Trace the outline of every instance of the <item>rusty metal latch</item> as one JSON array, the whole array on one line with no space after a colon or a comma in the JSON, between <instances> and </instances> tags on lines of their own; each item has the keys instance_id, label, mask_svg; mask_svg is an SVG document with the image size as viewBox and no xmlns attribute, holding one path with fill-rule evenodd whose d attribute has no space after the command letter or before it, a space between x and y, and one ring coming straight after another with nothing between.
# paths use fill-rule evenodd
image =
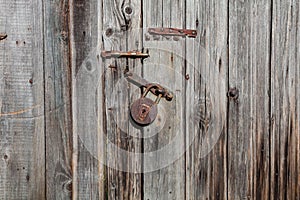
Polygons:
<instances>
[{"instance_id":1,"label":"rusty metal latch","mask_svg":"<svg viewBox=\"0 0 300 200\"><path fill-rule=\"evenodd\" d=\"M7 34L0 34L0 40L3 40L7 38Z\"/></svg>"},{"instance_id":2,"label":"rusty metal latch","mask_svg":"<svg viewBox=\"0 0 300 200\"><path fill-rule=\"evenodd\" d=\"M149 90L152 94L157 95L162 94L161 98L165 98L168 101L172 101L173 97L173 94L164 87L159 84L155 83L151 83L145 79L143 78L131 71L129 71L125 74L125 79L126 77L127 81L141 88L146 88L150 87L150 90ZM155 84L155 87L151 87L149 86L154 86Z\"/></svg>"},{"instance_id":3,"label":"rusty metal latch","mask_svg":"<svg viewBox=\"0 0 300 200\"><path fill-rule=\"evenodd\" d=\"M101 55L103 59L104 58L130 58L134 59L139 58L148 58L149 56L149 54L147 53L145 53L137 51L130 51L126 52L116 51L102 51Z\"/></svg>"},{"instance_id":4,"label":"rusty metal latch","mask_svg":"<svg viewBox=\"0 0 300 200\"><path fill-rule=\"evenodd\" d=\"M197 34L197 30L187 29L169 28L149 28L148 30L149 34L156 35L163 35L174 36L178 36L196 38Z\"/></svg>"},{"instance_id":5,"label":"rusty metal latch","mask_svg":"<svg viewBox=\"0 0 300 200\"><path fill-rule=\"evenodd\" d=\"M141 97L132 103L134 104L131 105L130 112L131 116L134 122L141 126L145 126L149 125L156 119L158 112L158 104L162 98L166 99L168 101L172 101L174 95L170 92L164 87L159 84L155 83L151 83L146 80L138 75L130 71L128 71L125 75L126 79L131 83L135 84L136 85L142 89L146 88ZM149 92L153 93L157 98L154 102L152 99L146 97Z\"/></svg>"}]
</instances>

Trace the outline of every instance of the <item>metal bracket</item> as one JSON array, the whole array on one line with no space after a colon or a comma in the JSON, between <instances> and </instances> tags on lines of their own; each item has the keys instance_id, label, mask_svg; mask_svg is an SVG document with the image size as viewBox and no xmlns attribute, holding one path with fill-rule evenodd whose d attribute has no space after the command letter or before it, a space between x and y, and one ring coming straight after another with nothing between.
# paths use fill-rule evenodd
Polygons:
<instances>
[{"instance_id":1,"label":"metal bracket","mask_svg":"<svg viewBox=\"0 0 300 200\"><path fill-rule=\"evenodd\" d=\"M156 35L163 35L174 36L178 36L196 38L197 34L197 30L187 29L169 28L149 28L148 30L149 34Z\"/></svg>"},{"instance_id":2,"label":"metal bracket","mask_svg":"<svg viewBox=\"0 0 300 200\"><path fill-rule=\"evenodd\" d=\"M127 71L129 72L125 73L125 78L126 78L128 82L132 83L137 86L141 88L147 88L150 86L154 86L156 87L152 87L149 91L156 96L160 94L162 95L161 97L166 99L168 101L172 101L173 97L173 93L169 91L164 87L159 84L155 83L151 83L145 79L143 78L131 71Z\"/></svg>"},{"instance_id":3,"label":"metal bracket","mask_svg":"<svg viewBox=\"0 0 300 200\"><path fill-rule=\"evenodd\" d=\"M102 51L101 55L103 59L104 58L130 58L134 59L139 58L145 58L149 57L149 54L148 53L144 53L137 51L122 52L120 51Z\"/></svg>"}]
</instances>

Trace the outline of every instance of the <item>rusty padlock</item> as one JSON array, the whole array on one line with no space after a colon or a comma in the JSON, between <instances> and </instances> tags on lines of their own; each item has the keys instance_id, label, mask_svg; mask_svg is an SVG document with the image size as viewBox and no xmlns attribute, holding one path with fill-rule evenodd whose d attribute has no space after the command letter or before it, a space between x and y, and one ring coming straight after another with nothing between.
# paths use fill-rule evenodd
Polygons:
<instances>
[{"instance_id":1,"label":"rusty padlock","mask_svg":"<svg viewBox=\"0 0 300 200\"><path fill-rule=\"evenodd\" d=\"M150 84L146 89L142 95L141 98L137 100L132 104L131 109L131 116L134 121L138 124L142 126L146 126L151 124L156 118L158 113L157 105L159 102L162 96L162 94L160 94L158 95L156 100L154 101L151 99L146 97L149 92L152 88L157 88L157 86L152 84Z\"/></svg>"}]
</instances>

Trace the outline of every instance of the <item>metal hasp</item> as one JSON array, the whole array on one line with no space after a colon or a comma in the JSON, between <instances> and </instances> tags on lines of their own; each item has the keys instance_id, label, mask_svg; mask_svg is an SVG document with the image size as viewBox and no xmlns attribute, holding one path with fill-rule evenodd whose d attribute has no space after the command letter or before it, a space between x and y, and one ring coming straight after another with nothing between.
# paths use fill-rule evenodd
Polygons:
<instances>
[{"instance_id":1,"label":"metal hasp","mask_svg":"<svg viewBox=\"0 0 300 200\"><path fill-rule=\"evenodd\" d=\"M136 74L132 72L127 72L125 75L128 81L136 85L141 88L146 88L142 95L138 100L134 101L132 105L131 104L130 113L132 118L138 125L142 126L146 126L151 124L156 118L158 113L158 109L157 105L162 97L163 98L164 98L168 101L172 101L173 97L173 94L168 91L167 89L160 85L156 83L150 83L146 80ZM146 97L149 92L153 93L157 98L154 102L152 99Z\"/></svg>"},{"instance_id":2,"label":"metal hasp","mask_svg":"<svg viewBox=\"0 0 300 200\"><path fill-rule=\"evenodd\" d=\"M120 51L102 51L101 54L102 58L130 58L134 59L139 58L148 58L149 56L149 54L148 53L144 53L137 51L122 52Z\"/></svg>"},{"instance_id":3,"label":"metal hasp","mask_svg":"<svg viewBox=\"0 0 300 200\"><path fill-rule=\"evenodd\" d=\"M152 85L155 85L155 87L150 88L150 92L155 95L162 94L162 98L164 98L168 101L172 101L173 97L173 94L164 87L159 84L155 83L151 83L145 79L134 73L135 72L127 71L129 72L125 73L125 77L128 81L129 82L137 86L138 87L143 88L147 88Z\"/></svg>"},{"instance_id":4,"label":"metal hasp","mask_svg":"<svg viewBox=\"0 0 300 200\"><path fill-rule=\"evenodd\" d=\"M187 29L169 28L149 28L148 30L149 34L158 35L176 36L178 36L196 38L197 34L197 30Z\"/></svg>"}]
</instances>

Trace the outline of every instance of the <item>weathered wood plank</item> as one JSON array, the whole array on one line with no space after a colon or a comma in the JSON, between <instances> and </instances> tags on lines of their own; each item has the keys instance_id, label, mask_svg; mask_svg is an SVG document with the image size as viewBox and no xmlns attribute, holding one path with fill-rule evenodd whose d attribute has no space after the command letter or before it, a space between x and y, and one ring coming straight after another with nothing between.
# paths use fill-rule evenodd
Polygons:
<instances>
[{"instance_id":1,"label":"weathered wood plank","mask_svg":"<svg viewBox=\"0 0 300 200\"><path fill-rule=\"evenodd\" d=\"M144 61L143 74L145 78L152 82L156 82L170 89L174 94L174 98L170 103L163 100L160 101L158 108L159 115L153 125L144 129L144 134L147 138L144 138L144 160L143 164L145 172L144 177L144 199L185 199L185 159L184 154L185 140L184 136L185 130L184 126L185 118L184 110L185 94L185 78L184 74L185 60L185 38L175 37L151 36L146 33L149 28L171 27L176 28L184 28L185 22L185 1L156 0L154 1L143 1L143 24L145 32L144 41L144 48L149 50L150 57Z\"/></svg>"},{"instance_id":2,"label":"weathered wood plank","mask_svg":"<svg viewBox=\"0 0 300 200\"><path fill-rule=\"evenodd\" d=\"M300 121L299 117L300 111L300 52L299 44L300 40L300 26L299 22L300 16L300 6L299 1L283 1L273 0L272 35L271 84L271 98L272 102L271 107L271 165L271 186L270 199L300 199L300 140Z\"/></svg>"},{"instance_id":3,"label":"weathered wood plank","mask_svg":"<svg viewBox=\"0 0 300 200\"><path fill-rule=\"evenodd\" d=\"M127 51L131 51L135 50L142 51L143 47L143 32L142 25L143 21L142 8L142 1L138 0L124 0L123 12L126 19L130 24L130 26L127 32ZM135 200L143 200L143 180L142 169L143 164L142 155L138 155L135 159L129 159L127 165L131 167L131 172L127 174L130 176L129 183L127 187L128 193L128 199ZM130 139L128 144L127 151L137 153L143 152L142 139L142 130L138 127L133 126L131 120L129 117L129 109L126 113L129 119L127 123L129 124L128 132L127 133ZM142 63L141 59L129 59L128 64L129 70L137 74L142 75ZM128 89L129 102L128 106L130 107L132 103L140 97L140 89L130 83L129 84Z\"/></svg>"},{"instance_id":4,"label":"weathered wood plank","mask_svg":"<svg viewBox=\"0 0 300 200\"><path fill-rule=\"evenodd\" d=\"M228 141L228 199L267 199L269 195L269 168L270 163L269 112L270 98L269 94L270 86L270 47L271 1L245 1L229 0L229 88L234 90L228 93L230 100L229 106Z\"/></svg>"},{"instance_id":5,"label":"weathered wood plank","mask_svg":"<svg viewBox=\"0 0 300 200\"><path fill-rule=\"evenodd\" d=\"M141 191L141 174L135 174L139 171L141 164L141 157L135 159L130 157L129 153L141 152L141 140L133 136L141 131L134 127L130 121L129 108L132 102L135 98L131 96L137 88L126 81L124 77L124 73L127 68L140 74L141 70L141 63L139 59L135 60L119 59L106 59L103 67L105 68L105 101L107 129L106 131L107 137L107 144L111 143L116 149L107 146L107 161L111 164L107 170L107 187L108 199L141 199L142 192ZM136 0L129 1L127 0L119 0L117 1L103 0L103 28L104 32L103 41L104 50L108 51L112 50L123 51L141 50L142 47L140 26L141 22L141 2ZM121 156L119 149L125 150Z\"/></svg>"},{"instance_id":6,"label":"weathered wood plank","mask_svg":"<svg viewBox=\"0 0 300 200\"><path fill-rule=\"evenodd\" d=\"M98 128L97 121L98 116L97 109L98 104L96 100L97 98L96 90L97 76L100 70L101 65L97 61L95 50L101 40L102 14L101 1L95 0L70 0L70 8L72 8L70 15L71 37L72 74L73 90L72 94L73 124L73 156L72 160L73 176L72 199L103 199L104 193L103 187L104 187L103 171L98 169L102 168L97 157L97 143L92 142L97 136L97 132Z\"/></svg>"},{"instance_id":7,"label":"weathered wood plank","mask_svg":"<svg viewBox=\"0 0 300 200\"><path fill-rule=\"evenodd\" d=\"M47 29L44 33L45 49L44 55L45 61L45 106L46 114L45 118L46 142L46 170L47 192L47 199L71 199L72 179L72 171L71 167L72 155L72 125L71 102L71 88L72 90L69 44L69 0L58 1L44 1L44 25Z\"/></svg>"},{"instance_id":8,"label":"weathered wood plank","mask_svg":"<svg viewBox=\"0 0 300 200\"><path fill-rule=\"evenodd\" d=\"M186 28L198 29L198 37L194 40L187 40L187 65L186 74L190 76L186 86L187 90L186 95L186 145L192 144L186 155L186 199L227 199L227 187L226 164L227 160L226 153L226 100L228 61L227 43L228 5L227 0L216 1L187 1L187 7Z\"/></svg>"},{"instance_id":9,"label":"weathered wood plank","mask_svg":"<svg viewBox=\"0 0 300 200\"><path fill-rule=\"evenodd\" d=\"M28 1L10 1L0 0L1 11L0 22L0 33L6 33L8 37L0 42L0 153L1 157L0 168L0 199L45 199L45 183L44 118L44 98L43 87L44 83L43 74L43 49L42 2L38 0Z\"/></svg>"}]
</instances>

